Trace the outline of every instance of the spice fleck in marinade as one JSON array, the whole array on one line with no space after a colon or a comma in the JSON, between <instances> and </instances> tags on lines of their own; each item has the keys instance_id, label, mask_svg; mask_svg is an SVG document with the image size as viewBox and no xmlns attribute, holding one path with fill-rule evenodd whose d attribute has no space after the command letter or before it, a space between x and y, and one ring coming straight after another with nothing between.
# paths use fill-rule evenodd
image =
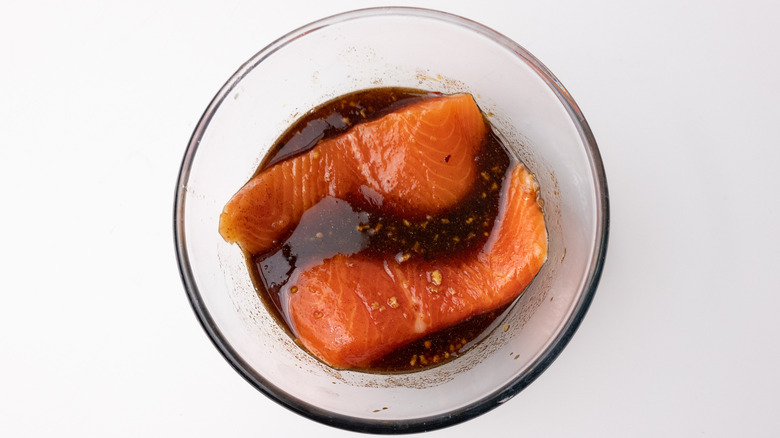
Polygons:
<instances>
[{"instance_id":1,"label":"spice fleck in marinade","mask_svg":"<svg viewBox=\"0 0 780 438\"><path fill-rule=\"evenodd\" d=\"M480 258L491 244L503 204L515 209L508 213L534 219L527 231L531 264L523 275L523 287L536 273L546 257L546 234L540 208L530 216L531 204L538 209L537 192L532 187L532 176L511 159L487 122L483 121L485 129L468 165L473 176L454 202L435 205L429 212L397 203L380 194L364 190L336 196L325 196L301 213L297 222L261 251L245 251L259 294L293 336L297 336L302 345L327 363L340 368L356 368L379 372L402 372L439 364L456 357L488 328L507 307L511 300L500 299L500 304L478 314L470 314L440 331L429 332L380 355L356 343L333 353L328 342L315 339L328 330L336 334L334 344L339 342L344 323L333 323L332 317L339 305L364 307L376 325L383 324L383 318L409 319L407 327L421 328L426 324L418 313L427 300L449 304L468 301L474 290L453 267ZM304 155L309 159L323 160L325 156L314 157L318 146L363 124L440 97L435 93L395 88L381 88L345 95L312 111L294 124L279 140L258 170L257 175ZM361 284L352 284L353 274L341 281L351 289L347 298L343 291L329 292L335 285L321 283L321 279L361 267L377 271ZM374 282L387 275L392 278L393 295L372 298L352 296L361 293L376 294ZM462 156L456 150L435 157L442 163L462 164ZM410 304L409 290L419 291L423 283L429 298ZM529 199L519 210L505 199L510 192ZM486 268L479 264L474 272L485 277ZM323 298L320 293L333 294Z\"/></svg>"}]
</instances>

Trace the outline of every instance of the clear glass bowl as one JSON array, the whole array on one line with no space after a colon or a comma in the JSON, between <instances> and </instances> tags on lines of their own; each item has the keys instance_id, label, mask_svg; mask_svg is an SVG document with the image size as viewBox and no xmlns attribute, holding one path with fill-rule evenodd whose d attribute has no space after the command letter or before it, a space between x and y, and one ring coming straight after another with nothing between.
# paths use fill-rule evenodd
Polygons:
<instances>
[{"instance_id":1,"label":"clear glass bowl","mask_svg":"<svg viewBox=\"0 0 780 438\"><path fill-rule=\"evenodd\" d=\"M284 406L311 419L344 429L377 433L405 433L432 430L471 419L507 401L532 382L554 360L576 330L593 297L604 261L608 231L608 201L606 180L596 142L582 114L564 87L536 58L511 40L473 21L440 12L409 8L378 8L348 12L311 23L275 41L246 62L216 95L198 124L185 153L176 190L174 228L177 254L184 286L196 314L210 338L231 365L258 390ZM511 149L539 178L549 233L549 256L540 273L491 334L456 360L420 372L385 375L331 369L300 349L266 310L255 292L238 246L225 243L217 232L220 211L232 194L250 178L270 146L293 121L313 107L347 92L378 86L402 86L450 93L471 92Z\"/></svg>"}]
</instances>

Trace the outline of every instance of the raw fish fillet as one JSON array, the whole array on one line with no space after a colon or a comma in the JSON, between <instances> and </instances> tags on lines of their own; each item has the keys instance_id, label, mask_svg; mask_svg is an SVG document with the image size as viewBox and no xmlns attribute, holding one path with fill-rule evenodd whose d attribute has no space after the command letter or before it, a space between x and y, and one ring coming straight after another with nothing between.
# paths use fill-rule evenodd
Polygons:
<instances>
[{"instance_id":1,"label":"raw fish fillet","mask_svg":"<svg viewBox=\"0 0 780 438\"><path fill-rule=\"evenodd\" d=\"M225 240L237 244L252 255L267 252L295 225L305 211L327 196L344 199L359 207L379 207L385 212L411 218L443 212L455 205L471 188L476 172L474 159L486 136L485 120L470 94L462 94L428 99L404 108L374 121L358 124L342 135L322 142L309 151L268 168L249 181L226 205L220 217L219 231Z\"/></svg>"},{"instance_id":2,"label":"raw fish fillet","mask_svg":"<svg viewBox=\"0 0 780 438\"><path fill-rule=\"evenodd\" d=\"M469 257L426 261L420 257L401 262L391 255L382 258L370 257L362 253L347 256L338 255L302 272L289 283L288 308L292 328L299 342L319 359L336 368L361 368L406 344L471 317L494 309L517 298L537 273L546 259L547 249L547 233L541 208L537 201L538 186L533 175L521 164L516 164L504 184L500 208L492 233L482 248Z\"/></svg>"}]
</instances>

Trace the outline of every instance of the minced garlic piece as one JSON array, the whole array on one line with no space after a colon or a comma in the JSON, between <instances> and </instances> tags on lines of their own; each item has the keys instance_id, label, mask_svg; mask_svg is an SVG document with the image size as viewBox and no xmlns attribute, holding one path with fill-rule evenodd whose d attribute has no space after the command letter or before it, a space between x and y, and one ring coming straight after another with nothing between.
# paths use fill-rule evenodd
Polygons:
<instances>
[{"instance_id":1,"label":"minced garlic piece","mask_svg":"<svg viewBox=\"0 0 780 438\"><path fill-rule=\"evenodd\" d=\"M394 308L394 309L399 307L399 304L397 299L394 295L387 300L387 304L392 308Z\"/></svg>"},{"instance_id":2,"label":"minced garlic piece","mask_svg":"<svg viewBox=\"0 0 780 438\"><path fill-rule=\"evenodd\" d=\"M402 263L408 260L411 258L411 254L407 253L400 253L395 256L397 263Z\"/></svg>"},{"instance_id":3,"label":"minced garlic piece","mask_svg":"<svg viewBox=\"0 0 780 438\"><path fill-rule=\"evenodd\" d=\"M438 270L434 270L431 274L431 279L433 283L434 284L438 286L441 285L442 281L442 275L440 271Z\"/></svg>"}]
</instances>

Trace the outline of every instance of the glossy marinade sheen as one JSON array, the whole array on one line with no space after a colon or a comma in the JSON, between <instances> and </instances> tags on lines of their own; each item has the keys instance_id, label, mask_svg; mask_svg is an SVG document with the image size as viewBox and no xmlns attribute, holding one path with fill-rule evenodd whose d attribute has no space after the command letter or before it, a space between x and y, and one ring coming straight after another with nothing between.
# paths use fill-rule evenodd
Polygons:
<instances>
[{"instance_id":1,"label":"glossy marinade sheen","mask_svg":"<svg viewBox=\"0 0 780 438\"><path fill-rule=\"evenodd\" d=\"M477 252L464 256L459 254L443 255L427 260L423 257L403 258L393 254L375 255L368 252L342 253L324 258L318 263L298 271L291 276L287 296L282 295L282 305L287 304L291 324L300 343L317 357L336 368L364 368L403 345L474 316L491 311L514 300L530 283L546 259L547 238L544 220L538 200L538 183L523 165L514 164L506 176L498 214L488 239Z\"/></svg>"},{"instance_id":2,"label":"glossy marinade sheen","mask_svg":"<svg viewBox=\"0 0 780 438\"><path fill-rule=\"evenodd\" d=\"M242 249L255 254L266 252L274 247L282 235L294 228L308 210L327 197L345 200L357 208L380 208L385 212L410 218L416 218L445 211L451 208L463 198L476 177L475 155L485 136L486 128L481 112L470 95L458 94L427 99L390 113L378 119L356 124L341 135L320 140L310 149L267 167L248 182L229 200L220 216L219 232L227 242L236 242ZM360 110L361 117L368 112Z\"/></svg>"},{"instance_id":3,"label":"glossy marinade sheen","mask_svg":"<svg viewBox=\"0 0 780 438\"><path fill-rule=\"evenodd\" d=\"M390 254L401 262L414 258L430 261L442 257L457 261L473 256L487 240L497 213L503 181L512 162L497 136L492 133L487 122L488 134L475 159L479 176L459 205L437 214L410 218L384 211L380 208L353 208L348 199L325 199L304 213L299 224L273 248L260 254L247 254L251 271L260 295L282 324L289 330L289 310L285 307L292 289L290 275L296 276L298 270L339 254L351 255L359 253L380 259ZM266 157L258 172L292 157L305 153L322 141L341 134L357 124L378 119L384 115L438 94L409 89L383 88L354 93L329 102L305 115L284 134ZM482 334L506 308L506 304L485 314L472 317L454 326L422 338L361 368L378 372L400 372L438 364L455 357Z\"/></svg>"}]
</instances>

